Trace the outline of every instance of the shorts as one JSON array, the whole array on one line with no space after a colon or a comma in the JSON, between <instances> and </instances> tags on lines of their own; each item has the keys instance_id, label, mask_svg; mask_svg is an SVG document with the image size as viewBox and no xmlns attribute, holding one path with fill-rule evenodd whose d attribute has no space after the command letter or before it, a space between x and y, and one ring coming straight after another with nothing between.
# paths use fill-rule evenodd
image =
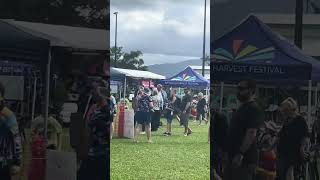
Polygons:
<instances>
[{"instance_id":1,"label":"shorts","mask_svg":"<svg viewBox=\"0 0 320 180\"><path fill-rule=\"evenodd\" d=\"M136 115L136 123L139 124L146 124L146 125L151 123L151 113L149 112L137 112Z\"/></svg>"},{"instance_id":2,"label":"shorts","mask_svg":"<svg viewBox=\"0 0 320 180\"><path fill-rule=\"evenodd\" d=\"M201 120L204 120L206 116L206 112L204 111L199 111L199 113L197 115L197 120L200 120L200 116L201 116Z\"/></svg>"},{"instance_id":3,"label":"shorts","mask_svg":"<svg viewBox=\"0 0 320 180\"><path fill-rule=\"evenodd\" d=\"M167 120L167 123L171 124L173 120L173 111L169 111L168 109L166 116Z\"/></svg>"},{"instance_id":4,"label":"shorts","mask_svg":"<svg viewBox=\"0 0 320 180\"><path fill-rule=\"evenodd\" d=\"M181 123L183 126L188 127L189 118L190 114L189 112L185 113L181 113L180 117Z\"/></svg>"}]
</instances>

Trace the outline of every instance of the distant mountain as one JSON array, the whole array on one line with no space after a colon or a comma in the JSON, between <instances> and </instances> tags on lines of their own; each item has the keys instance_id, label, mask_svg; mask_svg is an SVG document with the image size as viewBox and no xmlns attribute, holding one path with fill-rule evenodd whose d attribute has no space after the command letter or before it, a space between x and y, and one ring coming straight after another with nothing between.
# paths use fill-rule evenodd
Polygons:
<instances>
[{"instance_id":1,"label":"distant mountain","mask_svg":"<svg viewBox=\"0 0 320 180\"><path fill-rule=\"evenodd\" d=\"M151 72L162 75L168 77L174 76L175 75L183 70L188 66L197 66L202 65L202 61L199 59L192 59L194 60L189 60L177 63L173 63L157 64L148 66L148 70Z\"/></svg>"}]
</instances>

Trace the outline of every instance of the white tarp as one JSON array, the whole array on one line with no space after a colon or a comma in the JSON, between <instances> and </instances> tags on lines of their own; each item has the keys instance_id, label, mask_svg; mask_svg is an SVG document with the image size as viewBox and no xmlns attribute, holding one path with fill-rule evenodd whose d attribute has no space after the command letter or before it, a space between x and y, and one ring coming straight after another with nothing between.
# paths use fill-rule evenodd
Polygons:
<instances>
[{"instance_id":1,"label":"white tarp","mask_svg":"<svg viewBox=\"0 0 320 180\"><path fill-rule=\"evenodd\" d=\"M119 73L123 74L128 77L138 78L151 79L164 79L167 77L157 74L147 71L133 70L129 69L113 68L111 66L111 70L112 69Z\"/></svg>"},{"instance_id":2,"label":"white tarp","mask_svg":"<svg viewBox=\"0 0 320 180\"><path fill-rule=\"evenodd\" d=\"M50 40L51 46L68 47L91 50L109 50L109 31L101 29L97 29L78 27L67 26L61 25L57 25L38 23L20 21L10 20L2 20L18 28L35 36Z\"/></svg>"}]
</instances>

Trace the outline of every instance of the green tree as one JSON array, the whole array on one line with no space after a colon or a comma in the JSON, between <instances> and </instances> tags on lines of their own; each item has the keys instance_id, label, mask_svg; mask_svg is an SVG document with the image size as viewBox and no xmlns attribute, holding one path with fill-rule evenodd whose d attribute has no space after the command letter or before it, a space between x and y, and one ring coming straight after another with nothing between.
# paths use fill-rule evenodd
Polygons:
<instances>
[{"instance_id":1,"label":"green tree","mask_svg":"<svg viewBox=\"0 0 320 180\"><path fill-rule=\"evenodd\" d=\"M111 66L114 67L127 69L144 70L144 71L148 70L147 66L144 65L144 60L142 59L143 53L140 51L139 50L135 51L131 51L130 53L126 53L122 51L123 47L116 47L118 48L112 47L111 49L110 58ZM115 60L115 54L117 54L117 60Z\"/></svg>"},{"instance_id":2,"label":"green tree","mask_svg":"<svg viewBox=\"0 0 320 180\"><path fill-rule=\"evenodd\" d=\"M86 27L93 28L106 29L110 29L109 23L110 24L108 8L109 8L109 1L93 0L12 0L8 1L0 1L0 18L9 18L24 21L36 22L43 23L64 25Z\"/></svg>"}]
</instances>

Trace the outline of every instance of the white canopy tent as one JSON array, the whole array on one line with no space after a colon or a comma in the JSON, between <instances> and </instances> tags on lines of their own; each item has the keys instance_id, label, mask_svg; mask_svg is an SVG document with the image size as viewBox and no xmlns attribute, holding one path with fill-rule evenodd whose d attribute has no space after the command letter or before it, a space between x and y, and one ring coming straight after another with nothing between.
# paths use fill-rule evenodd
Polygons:
<instances>
[{"instance_id":1,"label":"white canopy tent","mask_svg":"<svg viewBox=\"0 0 320 180\"><path fill-rule=\"evenodd\" d=\"M66 26L62 25L57 25L38 23L20 21L16 21L11 19L1 19L0 21L3 21L21 30L34 36L49 40L50 42L50 47L48 55L46 78L45 108L44 123L45 128L44 133L46 141L47 139L47 123L48 119L49 99L50 82L51 56L51 47L60 47L71 48L73 52L90 51L109 51L109 31L105 30L79 27ZM33 97L33 108L35 103L36 99ZM37 83L35 82L35 88ZM31 113L34 115L34 112Z\"/></svg>"},{"instance_id":2,"label":"white canopy tent","mask_svg":"<svg viewBox=\"0 0 320 180\"><path fill-rule=\"evenodd\" d=\"M142 79L155 79L157 80L166 79L166 77L158 74L147 71L136 70L128 69L117 68L111 67L111 70L121 74L125 75L124 84L124 98L126 95L126 88L127 80L126 76L127 77Z\"/></svg>"}]
</instances>

